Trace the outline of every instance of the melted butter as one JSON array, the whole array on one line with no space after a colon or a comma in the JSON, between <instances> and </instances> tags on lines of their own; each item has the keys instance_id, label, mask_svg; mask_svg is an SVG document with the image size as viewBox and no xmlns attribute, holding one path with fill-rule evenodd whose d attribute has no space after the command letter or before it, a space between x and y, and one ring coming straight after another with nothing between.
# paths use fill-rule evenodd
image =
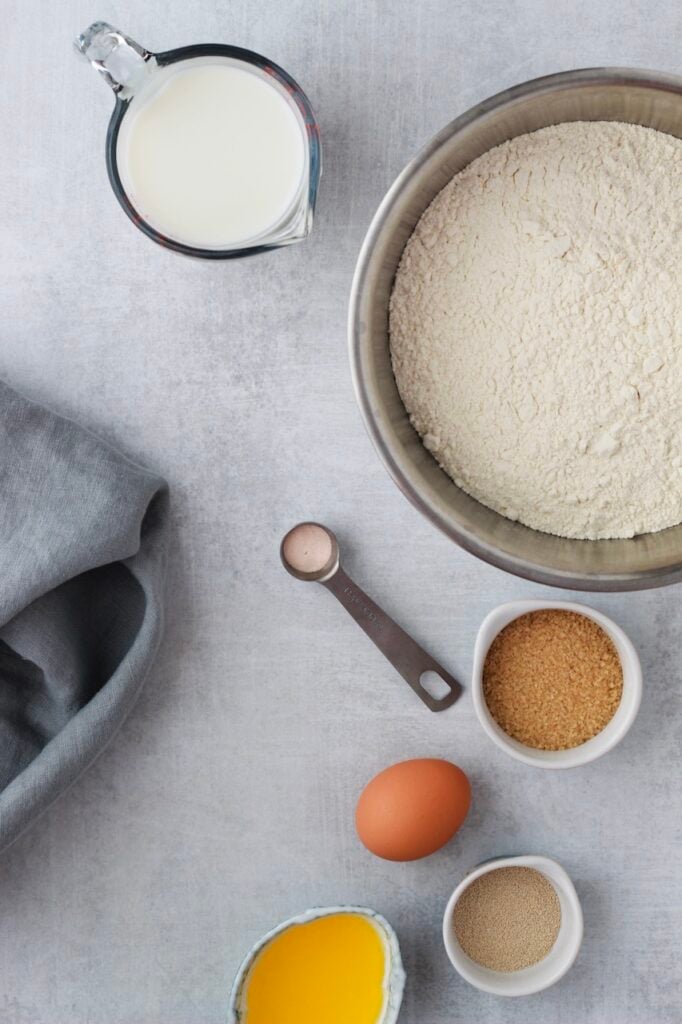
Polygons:
<instances>
[{"instance_id":1,"label":"melted butter","mask_svg":"<svg viewBox=\"0 0 682 1024\"><path fill-rule=\"evenodd\" d=\"M354 913L336 913L302 924L294 925L272 939L257 956L247 976L241 1018L245 1024L379 1024L385 1004L386 951L380 932L369 919Z\"/></svg>"}]
</instances>

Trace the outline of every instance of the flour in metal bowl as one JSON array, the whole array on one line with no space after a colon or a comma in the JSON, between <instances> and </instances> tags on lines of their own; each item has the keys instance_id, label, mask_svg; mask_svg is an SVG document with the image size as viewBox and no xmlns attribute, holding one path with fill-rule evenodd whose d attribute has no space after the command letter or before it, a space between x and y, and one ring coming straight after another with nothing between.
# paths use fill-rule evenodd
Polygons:
<instances>
[{"instance_id":1,"label":"flour in metal bowl","mask_svg":"<svg viewBox=\"0 0 682 1024\"><path fill-rule=\"evenodd\" d=\"M422 216L404 250L390 303L391 356L400 395L426 447L460 487L488 507L537 530L572 538L617 538L661 530L682 521L682 298L678 283L682 274L682 140L648 128L615 122L577 122L556 125L514 138L477 158L443 189Z\"/></svg>"}]
</instances>

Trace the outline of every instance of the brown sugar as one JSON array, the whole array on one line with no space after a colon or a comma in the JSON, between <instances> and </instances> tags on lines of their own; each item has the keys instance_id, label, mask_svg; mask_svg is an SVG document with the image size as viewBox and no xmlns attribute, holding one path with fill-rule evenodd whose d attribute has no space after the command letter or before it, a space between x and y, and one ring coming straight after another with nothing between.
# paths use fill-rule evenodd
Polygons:
<instances>
[{"instance_id":1,"label":"brown sugar","mask_svg":"<svg viewBox=\"0 0 682 1024\"><path fill-rule=\"evenodd\" d=\"M493 970L508 972L520 970L539 962L550 952L556 940L561 924L561 910L556 890L546 877L536 869L525 867L505 867L488 872L477 878L464 890L455 907L453 920L456 936L464 952L477 963Z\"/></svg>"},{"instance_id":2,"label":"brown sugar","mask_svg":"<svg viewBox=\"0 0 682 1024\"><path fill-rule=\"evenodd\" d=\"M483 694L490 713L503 731L527 747L544 750L562 750L576 747L598 734L612 718L620 703L623 685L622 666L614 644L600 625L586 616L564 609L544 609L525 614L513 620L496 636L488 652L483 669Z\"/></svg>"}]
</instances>

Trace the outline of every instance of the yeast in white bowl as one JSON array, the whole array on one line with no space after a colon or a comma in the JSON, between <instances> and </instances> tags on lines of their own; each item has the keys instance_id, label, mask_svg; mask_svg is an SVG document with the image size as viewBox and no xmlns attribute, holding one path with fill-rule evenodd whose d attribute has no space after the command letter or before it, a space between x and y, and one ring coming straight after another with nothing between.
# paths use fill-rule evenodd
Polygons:
<instances>
[{"instance_id":1,"label":"yeast in white bowl","mask_svg":"<svg viewBox=\"0 0 682 1024\"><path fill-rule=\"evenodd\" d=\"M443 938L447 954L452 964L462 977L476 987L486 992L501 996L515 997L533 994L551 986L567 973L577 957L583 938L583 915L579 899L572 881L561 865L548 857L530 855L499 858L485 862L471 871L455 889L447 903L443 920ZM554 945L544 958L531 966L516 971L504 972L490 969L475 962L463 950L457 938L454 925L454 910L462 894L475 880L492 871L508 868L530 868L542 874L553 887L558 899L561 913L561 922Z\"/></svg>"}]
</instances>

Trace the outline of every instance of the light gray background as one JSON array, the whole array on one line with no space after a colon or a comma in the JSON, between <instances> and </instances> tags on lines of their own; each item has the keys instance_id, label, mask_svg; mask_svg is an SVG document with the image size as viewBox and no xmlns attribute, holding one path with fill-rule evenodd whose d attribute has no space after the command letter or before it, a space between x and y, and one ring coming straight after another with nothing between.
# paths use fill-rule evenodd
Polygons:
<instances>
[{"instance_id":1,"label":"light gray background","mask_svg":"<svg viewBox=\"0 0 682 1024\"><path fill-rule=\"evenodd\" d=\"M660 1024L682 1020L680 833L680 590L583 598L613 616L630 632L642 655L646 689L639 719L624 744L596 766L548 775L514 763L483 737L467 696L443 716L429 715L324 591L293 582L278 566L278 538L298 518L317 517L337 529L349 570L464 681L469 674L476 626L498 601L551 593L475 561L433 530L397 492L370 446L354 403L347 364L344 317L355 258L372 213L394 176L430 135L473 103L509 85L552 71L607 62L681 71L682 16L677 0L542 2L277 0L106 2L4 0L0 124L0 270L3 286L0 377L95 429L170 478L176 531L168 591L168 629L162 653L137 709L96 765L0 862L0 1023L15 1024L216 1024L223 1020L231 977L249 945L274 923L312 905L360 901L385 913L399 934L408 973L404 1023ZM154 245L128 223L108 187L102 150L113 95L71 48L71 37L97 17L107 18L153 50L202 41L232 42L259 50L289 69L308 91L322 126L325 168L315 232L305 244L253 260L223 265L187 261ZM552 854L569 869L584 904L586 927L583 950L571 974L547 993L510 1004L479 993L453 974L441 946L440 919L445 900L466 869L487 856L514 851ZM444 851L422 862L397 866L374 859L359 845L352 828L355 797L373 773L395 760L418 755L450 757L470 773L474 808L459 836Z\"/></svg>"}]
</instances>

